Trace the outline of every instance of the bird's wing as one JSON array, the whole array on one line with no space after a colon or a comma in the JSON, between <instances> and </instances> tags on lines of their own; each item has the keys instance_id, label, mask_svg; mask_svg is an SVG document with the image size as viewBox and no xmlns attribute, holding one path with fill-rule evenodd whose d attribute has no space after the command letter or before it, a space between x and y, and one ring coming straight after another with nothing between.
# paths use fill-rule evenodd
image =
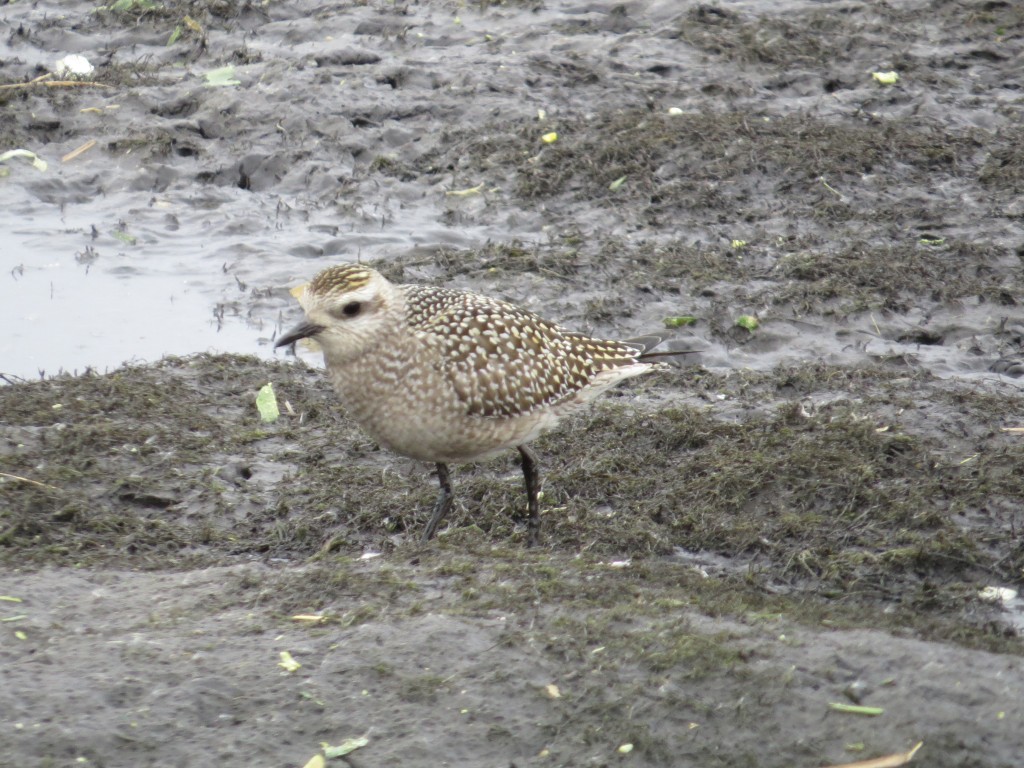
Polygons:
<instances>
[{"instance_id":1,"label":"bird's wing","mask_svg":"<svg viewBox=\"0 0 1024 768\"><path fill-rule=\"evenodd\" d=\"M505 302L465 292L433 289L421 291L415 286L406 286L409 322L421 338L440 352L441 367L469 414L485 417L507 417L520 415L568 399L590 384L599 372L635 364L638 350L627 344L598 340L566 331L532 313Z\"/></svg>"}]
</instances>

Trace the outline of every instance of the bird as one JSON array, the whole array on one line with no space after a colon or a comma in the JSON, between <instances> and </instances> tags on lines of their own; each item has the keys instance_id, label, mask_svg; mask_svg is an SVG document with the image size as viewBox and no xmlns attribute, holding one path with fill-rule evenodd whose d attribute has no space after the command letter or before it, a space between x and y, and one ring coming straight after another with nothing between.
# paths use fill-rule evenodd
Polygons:
<instances>
[{"instance_id":1,"label":"bird","mask_svg":"<svg viewBox=\"0 0 1024 768\"><path fill-rule=\"evenodd\" d=\"M345 264L324 268L308 283L294 289L306 318L275 340L275 349L308 338L317 342L323 354L327 377L350 416L372 439L399 455L436 464L440 493L421 539L429 542L452 507L454 498L448 464L475 462L514 448L519 453L527 497L528 547L538 543L540 527L539 501L541 486L539 459L529 443L618 382L655 370L658 356L674 354L649 351L666 338L655 334L619 341L598 339L566 329L512 303L471 292L419 284L397 284L363 264Z\"/></svg>"}]
</instances>

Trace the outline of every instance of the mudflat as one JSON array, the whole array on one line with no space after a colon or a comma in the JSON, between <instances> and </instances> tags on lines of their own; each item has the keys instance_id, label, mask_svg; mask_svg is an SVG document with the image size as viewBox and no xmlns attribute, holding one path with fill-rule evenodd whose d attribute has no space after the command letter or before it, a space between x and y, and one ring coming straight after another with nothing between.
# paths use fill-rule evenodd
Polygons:
<instances>
[{"instance_id":1,"label":"mudflat","mask_svg":"<svg viewBox=\"0 0 1024 768\"><path fill-rule=\"evenodd\" d=\"M202 353L211 342L195 333L195 354L104 371L4 377L0 404L0 766L303 766L327 744L367 741L331 763L358 766L829 766L917 750L912 765L1016 767L1024 750L1022 603L1024 492L1024 275L1022 233L1024 8L1001 2L672 2L338 3L138 2L90 3L12 3L3 7L0 65L0 146L62 155L97 141L47 174L8 162L0 202L9 220L47 222L40 247L66 242L61 216L122 219L123 226L80 230L82 266L131 265L141 281L160 253L217 265L207 304L218 319L249 330L253 356ZM673 327L679 364L626 383L537 443L544 475L541 546L525 548L522 479L514 455L452 469L457 506L434 542L418 541L437 491L431 468L384 452L355 428L315 367L269 357L274 332L297 311L287 289L328 264L361 258L394 279L466 288L513 301L569 327L614 338ZM55 59L83 53L96 69L72 82L46 76ZM254 398L271 381L283 412L275 423L261 422Z\"/></svg>"}]
</instances>

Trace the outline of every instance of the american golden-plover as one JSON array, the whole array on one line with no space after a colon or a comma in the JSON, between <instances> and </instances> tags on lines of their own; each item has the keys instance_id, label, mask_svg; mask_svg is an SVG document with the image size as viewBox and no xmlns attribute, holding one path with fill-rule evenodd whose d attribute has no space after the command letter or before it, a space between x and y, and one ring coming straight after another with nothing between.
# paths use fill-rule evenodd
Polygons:
<instances>
[{"instance_id":1,"label":"american golden-plover","mask_svg":"<svg viewBox=\"0 0 1024 768\"><path fill-rule=\"evenodd\" d=\"M657 353L647 352L664 337L648 336L621 341L600 340L564 329L510 303L468 292L420 285L391 283L376 271L360 264L328 267L295 292L307 318L276 341L277 348L307 337L315 339L322 349L328 377L351 417L375 440L399 454L436 464L441 492L422 538L429 541L450 509L453 499L448 463L476 461L515 447L520 454L528 501L528 543L536 543L540 526L539 509L540 476L537 455L526 445L559 422L561 418L624 379L650 371Z\"/></svg>"}]
</instances>

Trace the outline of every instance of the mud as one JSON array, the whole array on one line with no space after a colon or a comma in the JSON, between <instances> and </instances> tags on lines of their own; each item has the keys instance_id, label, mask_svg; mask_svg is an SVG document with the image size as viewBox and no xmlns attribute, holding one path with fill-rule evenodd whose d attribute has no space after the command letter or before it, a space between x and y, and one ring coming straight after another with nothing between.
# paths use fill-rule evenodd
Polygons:
<instances>
[{"instance_id":1,"label":"mud","mask_svg":"<svg viewBox=\"0 0 1024 768\"><path fill-rule=\"evenodd\" d=\"M1009 593L1023 584L1024 352L1021 129L1024 10L1003 2L748 2L262 3L134 1L110 5L34 2L3 5L0 87L0 149L27 148L51 163L45 173L18 159L0 165L4 338L0 359L0 765L305 765L321 746L365 735L368 744L331 763L359 766L826 766L908 751L922 741L914 765L1016 767L1024 750L1023 602ZM331 262L365 260L395 279L451 285L507 298L581 331L627 337L673 324L682 364L627 383L538 443L545 480L542 546L526 549L520 473L513 455L454 469L457 507L435 542L418 542L437 488L429 468L388 454L358 432L313 365L270 359L273 338L297 313L287 289ZM67 53L85 54L97 70L76 83L41 78ZM268 381L287 408L275 424L261 424L253 400ZM231 64L233 84L210 87L206 73ZM876 707L873 716L839 711L835 703ZM280 666L285 650L302 666Z\"/></svg>"}]
</instances>

